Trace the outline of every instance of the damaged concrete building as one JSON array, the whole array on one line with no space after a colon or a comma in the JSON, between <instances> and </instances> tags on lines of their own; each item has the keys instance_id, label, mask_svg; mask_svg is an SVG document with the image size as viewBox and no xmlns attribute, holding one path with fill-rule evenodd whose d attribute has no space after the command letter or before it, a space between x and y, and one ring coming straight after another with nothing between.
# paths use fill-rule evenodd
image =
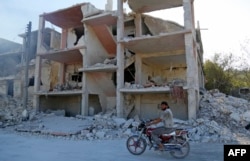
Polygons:
<instances>
[{"instance_id":1,"label":"damaged concrete building","mask_svg":"<svg viewBox=\"0 0 250 161\"><path fill-rule=\"evenodd\" d=\"M200 30L195 28L194 17L194 9L193 0L158 0L156 4L154 0L129 0L126 2L133 12L128 14L124 12L124 4L123 0L117 0L117 10L114 11L108 7L104 10L97 9L90 3L83 3L49 13L45 13L40 16L38 34L38 38L35 74L34 104L38 110L43 111L50 109L54 110L63 109L66 111L66 115L73 116L78 114L85 115L91 115L112 110L116 110L117 117L122 117L129 118L138 115L141 119L153 118L157 116L158 112L158 104L163 100L168 101L175 117L184 120L195 118L199 103L199 88L204 86L204 80L202 67L203 59L203 51ZM175 8L177 7L183 8L184 14L184 27L172 21L164 20L150 16L144 13L159 10ZM49 45L45 43L46 37L45 29L48 22L62 29L60 33L51 32ZM50 68L45 68L41 63L45 60L50 64Z\"/></svg>"},{"instance_id":2,"label":"damaged concrete building","mask_svg":"<svg viewBox=\"0 0 250 161\"><path fill-rule=\"evenodd\" d=\"M22 98L23 96L25 83L25 74L26 58L28 61L28 90L29 98L33 100L34 88L35 62L37 47L38 31L36 30L31 32L31 37L30 50L29 52L25 51L26 47L26 44L27 34L25 33L18 35L23 39L23 43L21 44L16 43L8 41L9 40L0 39L0 60L1 58L0 65L1 69L5 69L0 71L0 94L7 95L17 98ZM57 32L49 28L45 28L44 32L47 37L45 41L47 44L50 42L50 38L49 34L52 32ZM44 61L43 64L46 64L46 61ZM28 53L28 58L27 56Z\"/></svg>"},{"instance_id":3,"label":"damaged concrete building","mask_svg":"<svg viewBox=\"0 0 250 161\"><path fill-rule=\"evenodd\" d=\"M22 45L17 43L13 42L3 39L0 38L0 70L0 94L13 96L14 94L13 90L14 88L14 82L15 76L17 72L16 64L19 64L21 61L22 49Z\"/></svg>"}]
</instances>

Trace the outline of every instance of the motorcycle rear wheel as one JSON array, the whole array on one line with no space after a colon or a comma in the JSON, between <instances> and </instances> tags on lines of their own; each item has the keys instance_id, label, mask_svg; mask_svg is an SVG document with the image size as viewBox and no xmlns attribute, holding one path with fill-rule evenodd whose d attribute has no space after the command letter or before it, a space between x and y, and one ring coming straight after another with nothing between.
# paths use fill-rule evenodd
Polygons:
<instances>
[{"instance_id":1,"label":"motorcycle rear wheel","mask_svg":"<svg viewBox=\"0 0 250 161\"><path fill-rule=\"evenodd\" d=\"M135 135L131 136L127 139L126 146L129 152L134 155L141 155L146 150L147 144L145 139L143 138L139 138L139 136L138 135Z\"/></svg>"},{"instance_id":2,"label":"motorcycle rear wheel","mask_svg":"<svg viewBox=\"0 0 250 161\"><path fill-rule=\"evenodd\" d=\"M184 158L188 155L190 150L190 146L189 142L185 141L187 140L181 139L177 139L177 141L180 145L181 143L181 148L179 149L173 150L175 151L170 151L171 156L173 156L175 158L180 159Z\"/></svg>"}]
</instances>

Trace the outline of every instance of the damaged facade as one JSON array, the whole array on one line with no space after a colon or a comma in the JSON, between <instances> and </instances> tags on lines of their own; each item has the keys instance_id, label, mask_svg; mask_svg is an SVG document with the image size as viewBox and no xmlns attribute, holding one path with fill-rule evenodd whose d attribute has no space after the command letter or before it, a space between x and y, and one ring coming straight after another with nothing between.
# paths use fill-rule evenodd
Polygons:
<instances>
[{"instance_id":1,"label":"damaged facade","mask_svg":"<svg viewBox=\"0 0 250 161\"><path fill-rule=\"evenodd\" d=\"M71 7L40 15L37 46L37 54L35 62L35 71L34 104L39 111L64 109L67 115L73 116L78 114L85 115L92 115L110 110L115 109L118 117L123 117L128 118L137 115L143 119L156 117L158 113L157 108L159 103L164 100L168 101L173 112L176 118L187 120L188 119L195 118L199 103L199 87L204 87L204 81L202 67L203 54L200 33L199 29L195 29L193 0L160 0L156 3L152 0L128 0L127 2L133 13L129 14L124 13L122 0L117 0L117 11L108 10L109 6L105 11L95 8L91 3L84 3L75 5ZM183 7L184 11L184 27L174 22L163 20L149 16L144 13L162 9L169 9L176 7ZM60 28L62 33L51 32L49 35L49 43L44 43L48 35L44 31L48 22ZM46 68L42 65L45 60L50 65Z\"/></svg>"},{"instance_id":2,"label":"damaged facade","mask_svg":"<svg viewBox=\"0 0 250 161\"><path fill-rule=\"evenodd\" d=\"M11 96L16 98L20 98L23 96L25 83L25 72L26 58L28 61L28 88L29 98L31 99L33 98L34 90L35 61L37 48L38 31L37 30L31 32L31 38L30 51L28 52L25 51L26 45L26 40L27 36L26 33L18 35L23 39L23 44L19 44L5 40L0 40L1 49L0 54L1 63L0 65L3 70L0 73L0 94ZM45 28L44 32L47 37L45 41L43 42L48 43L50 42L49 38L51 37L47 34L49 34L56 31L53 30L49 28ZM45 60L42 65L45 66L46 62ZM28 54L28 57L25 56Z\"/></svg>"},{"instance_id":3,"label":"damaged facade","mask_svg":"<svg viewBox=\"0 0 250 161\"><path fill-rule=\"evenodd\" d=\"M17 72L16 64L19 64L21 61L22 49L22 45L17 43L12 42L4 39L0 39L0 60L1 58L0 65L1 70L0 73L0 94L13 96L14 94L13 90L14 86L14 82L15 76Z\"/></svg>"}]
</instances>

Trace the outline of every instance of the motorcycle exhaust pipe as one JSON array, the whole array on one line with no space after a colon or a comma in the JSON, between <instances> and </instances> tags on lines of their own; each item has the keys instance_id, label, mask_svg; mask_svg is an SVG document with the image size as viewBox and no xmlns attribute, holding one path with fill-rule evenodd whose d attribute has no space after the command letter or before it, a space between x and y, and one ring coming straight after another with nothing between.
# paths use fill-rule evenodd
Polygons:
<instances>
[{"instance_id":1,"label":"motorcycle exhaust pipe","mask_svg":"<svg viewBox=\"0 0 250 161\"><path fill-rule=\"evenodd\" d=\"M182 147L183 146L179 144L175 144L168 143L164 144L164 147L167 148L178 148L178 149Z\"/></svg>"}]
</instances>

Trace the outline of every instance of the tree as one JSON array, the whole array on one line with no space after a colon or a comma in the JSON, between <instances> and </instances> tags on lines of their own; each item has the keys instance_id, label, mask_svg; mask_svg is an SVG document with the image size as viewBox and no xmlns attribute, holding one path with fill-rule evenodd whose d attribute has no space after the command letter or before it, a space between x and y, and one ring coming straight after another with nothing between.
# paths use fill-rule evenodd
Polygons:
<instances>
[{"instance_id":1,"label":"tree","mask_svg":"<svg viewBox=\"0 0 250 161\"><path fill-rule=\"evenodd\" d=\"M233 68L231 64L232 64L233 58L231 53L229 56L227 56L222 58L221 55L217 54L215 54L213 58L213 61L207 60L204 65L205 74L206 82L205 86L208 90L217 88L218 89L222 92L228 94L229 94L233 86L232 83L233 75Z\"/></svg>"},{"instance_id":2,"label":"tree","mask_svg":"<svg viewBox=\"0 0 250 161\"><path fill-rule=\"evenodd\" d=\"M227 94L231 94L231 91L238 88L245 87L250 87L250 69L249 65L246 61L246 60L239 57L234 56L231 54L225 55L219 54L215 54L212 60L207 60L204 65L205 76L206 78L206 82L205 86L207 90L215 89L216 88L220 90L222 92Z\"/></svg>"}]
</instances>

